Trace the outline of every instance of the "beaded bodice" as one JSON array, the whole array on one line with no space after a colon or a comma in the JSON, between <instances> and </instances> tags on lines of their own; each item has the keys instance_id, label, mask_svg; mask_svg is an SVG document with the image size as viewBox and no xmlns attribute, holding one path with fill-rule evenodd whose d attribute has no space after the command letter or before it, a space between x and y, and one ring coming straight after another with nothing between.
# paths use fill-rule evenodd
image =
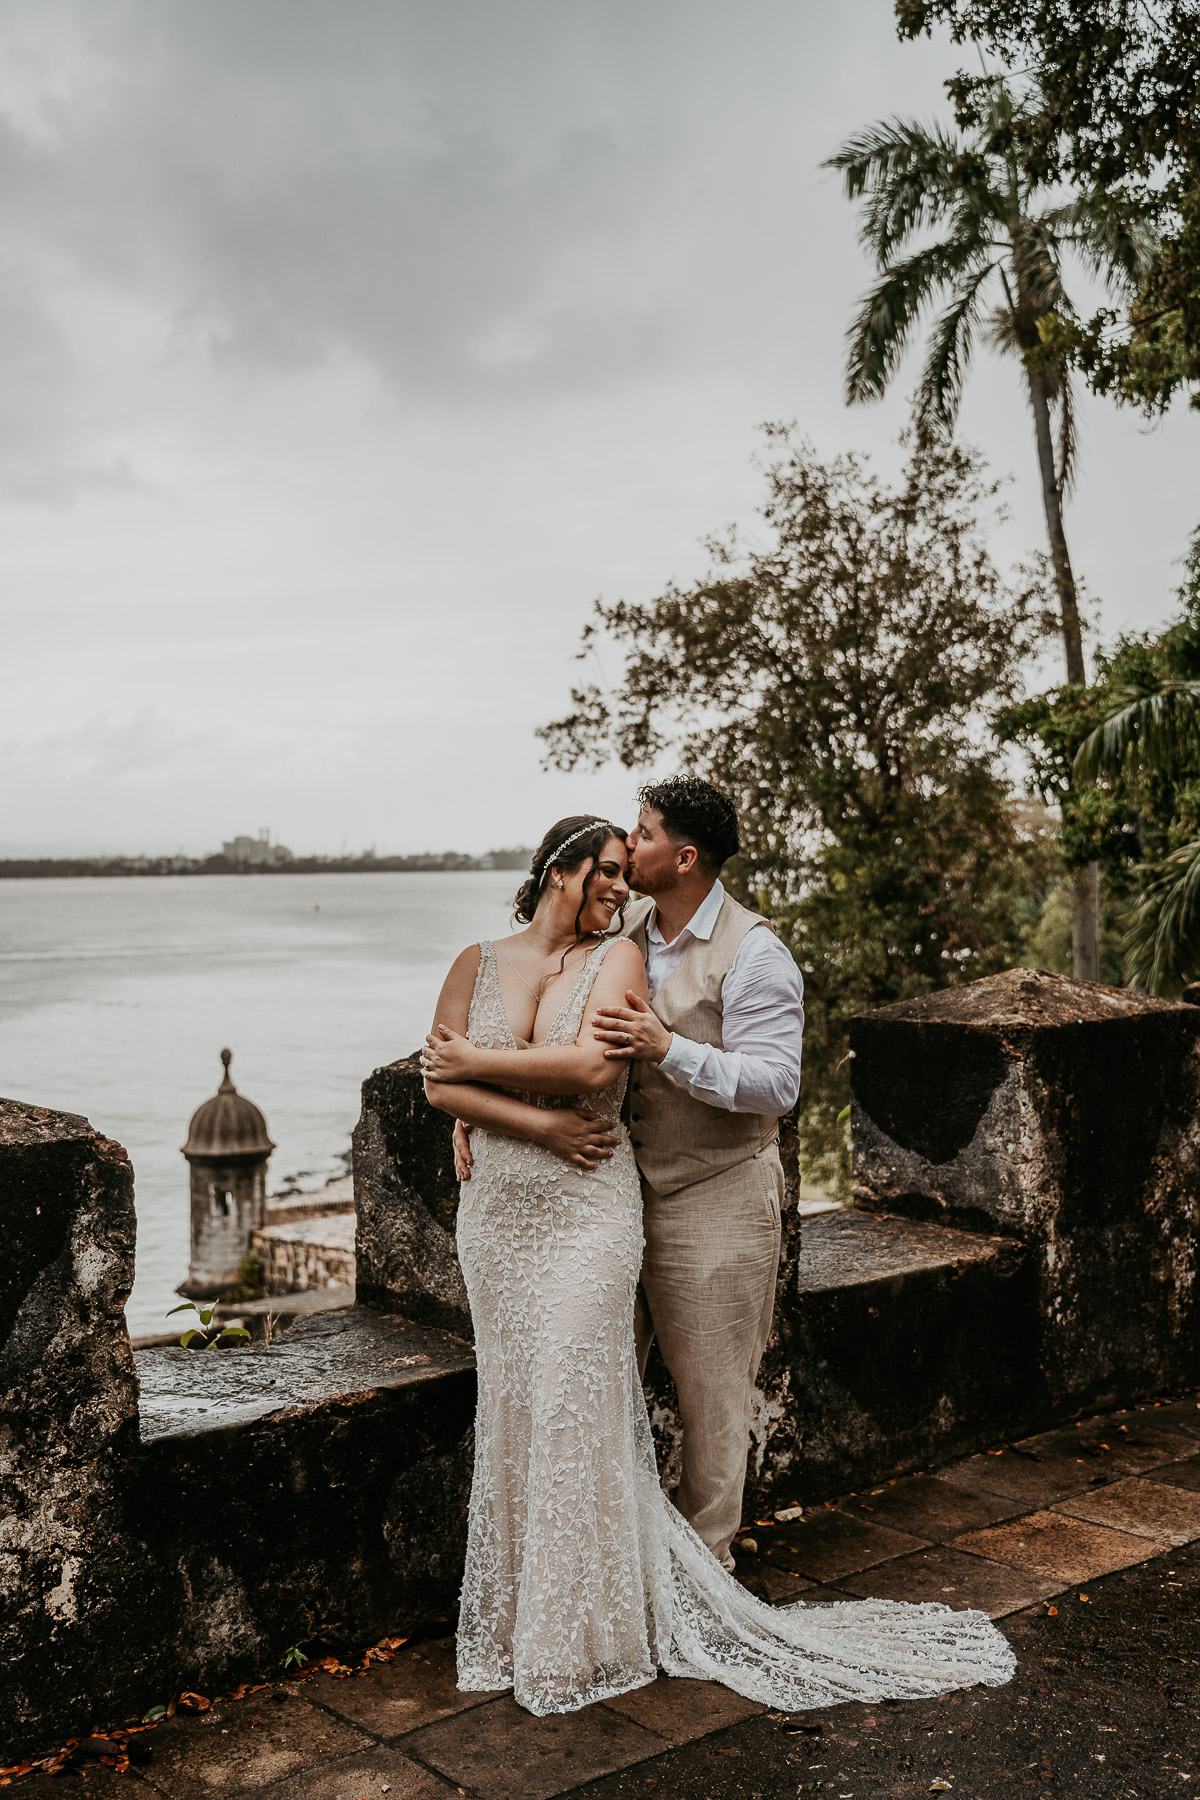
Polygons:
<instances>
[{"instance_id":1,"label":"beaded bodice","mask_svg":"<svg viewBox=\"0 0 1200 1800\"><path fill-rule=\"evenodd\" d=\"M518 1048L501 992L495 944L488 939L480 943L480 960L468 1016L467 1035L472 1043L486 1048ZM585 1006L600 967L616 939L611 937L598 943L584 959L576 980L557 1011L542 1045L565 1045L573 1043L581 1031ZM600 1093L581 1096L551 1096L522 1093L521 1098L541 1106L585 1106L603 1117L618 1120L628 1074L627 1064L614 1063L614 1084Z\"/></svg>"}]
</instances>

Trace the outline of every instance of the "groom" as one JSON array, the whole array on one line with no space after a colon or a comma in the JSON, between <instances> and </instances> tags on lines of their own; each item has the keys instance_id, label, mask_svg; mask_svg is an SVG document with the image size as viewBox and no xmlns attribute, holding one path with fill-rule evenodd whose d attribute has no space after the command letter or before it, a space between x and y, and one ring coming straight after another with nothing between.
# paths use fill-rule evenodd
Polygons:
<instances>
[{"instance_id":1,"label":"groom","mask_svg":"<svg viewBox=\"0 0 1200 1800\"><path fill-rule=\"evenodd\" d=\"M766 921L729 897L718 878L723 865L740 847L737 817L730 799L698 777L676 777L641 788L639 821L629 840L629 884L643 897L631 907L624 930L645 956L651 1007L630 992L626 1007L601 1009L591 1021L610 1058L631 1060L630 1131L643 1185L645 1250L637 1308L638 1357L642 1373L655 1336L677 1389L683 1432L682 1478L674 1503L727 1568L733 1568L730 1544L739 1526L748 1447L752 1389L773 1316L784 1180L778 1148L778 1120L796 1104L800 1082L804 984L793 959Z\"/></svg>"}]
</instances>

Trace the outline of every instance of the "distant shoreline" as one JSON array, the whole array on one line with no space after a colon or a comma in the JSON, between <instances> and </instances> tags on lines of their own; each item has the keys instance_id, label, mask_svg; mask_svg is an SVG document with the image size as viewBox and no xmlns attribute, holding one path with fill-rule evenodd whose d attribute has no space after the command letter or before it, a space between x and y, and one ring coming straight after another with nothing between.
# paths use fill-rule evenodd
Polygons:
<instances>
[{"instance_id":1,"label":"distant shoreline","mask_svg":"<svg viewBox=\"0 0 1200 1800\"><path fill-rule=\"evenodd\" d=\"M528 871L531 850L504 850L477 857L457 853L429 854L412 856L298 857L279 863L236 862L219 854L203 858L165 857L52 858L0 859L0 879L154 877L212 875L269 877L331 873L466 872L485 870Z\"/></svg>"}]
</instances>

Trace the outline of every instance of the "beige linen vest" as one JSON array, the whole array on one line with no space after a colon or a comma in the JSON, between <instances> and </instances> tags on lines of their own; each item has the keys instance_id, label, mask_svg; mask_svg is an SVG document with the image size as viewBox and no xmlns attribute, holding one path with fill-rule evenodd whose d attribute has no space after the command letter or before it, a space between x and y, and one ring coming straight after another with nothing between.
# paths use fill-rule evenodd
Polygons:
<instances>
[{"instance_id":1,"label":"beige linen vest","mask_svg":"<svg viewBox=\"0 0 1200 1800\"><path fill-rule=\"evenodd\" d=\"M637 1164L649 1184L660 1193L670 1194L749 1160L778 1137L778 1120L772 1116L730 1112L693 1098L655 1064L637 1061L631 1065L629 1123ZM667 1030L697 1042L723 1048L722 982L731 968L737 949L750 930L764 926L766 922L725 894L711 937L692 942L651 1003ZM655 903L645 898L633 904L624 931L646 956L647 928Z\"/></svg>"}]
</instances>

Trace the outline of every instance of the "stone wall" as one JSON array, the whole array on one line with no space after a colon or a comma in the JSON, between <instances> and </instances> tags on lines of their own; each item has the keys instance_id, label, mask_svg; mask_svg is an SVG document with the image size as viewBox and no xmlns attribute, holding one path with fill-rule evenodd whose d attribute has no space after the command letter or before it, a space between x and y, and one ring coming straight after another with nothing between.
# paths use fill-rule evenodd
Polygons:
<instances>
[{"instance_id":1,"label":"stone wall","mask_svg":"<svg viewBox=\"0 0 1200 1800\"><path fill-rule=\"evenodd\" d=\"M352 1288L355 1280L355 1223L352 1212L269 1224L253 1233L249 1244L258 1257L265 1293L271 1297L335 1286Z\"/></svg>"},{"instance_id":2,"label":"stone wall","mask_svg":"<svg viewBox=\"0 0 1200 1800\"><path fill-rule=\"evenodd\" d=\"M450 1614L459 1582L471 1462L474 1379L463 1284L452 1244L456 1203L447 1120L427 1107L414 1058L371 1075L355 1140L358 1292L373 1303L309 1318L276 1342L220 1354L148 1348L133 1362L122 1312L133 1274L132 1174L124 1152L74 1116L0 1101L0 1181L8 1238L0 1283L0 1752L35 1750L57 1734L129 1714L186 1685L203 1688L276 1668L285 1646L318 1636L347 1645ZM749 1467L751 1505L817 1500L1095 1407L1200 1378L1195 1282L1200 1181L1200 1010L1024 971L872 1014L853 1026L856 1208L788 1225L776 1316L755 1399ZM666 1371L653 1363L647 1387L665 1472L678 1456L679 1428Z\"/></svg>"},{"instance_id":3,"label":"stone wall","mask_svg":"<svg viewBox=\"0 0 1200 1800\"><path fill-rule=\"evenodd\" d=\"M1200 1331L1196 1287L1200 1216L1200 1009L1037 971L1019 970L867 1014L852 1024L856 1204L872 1211L938 1221L1003 1239L1027 1257L1032 1298L1021 1349L1028 1370L1027 1415L1046 1420L1194 1380L1200 1372Z\"/></svg>"},{"instance_id":4,"label":"stone wall","mask_svg":"<svg viewBox=\"0 0 1200 1800\"><path fill-rule=\"evenodd\" d=\"M161 1589L142 1682L172 1692L185 1673L189 1682L227 1683L278 1666L285 1646L314 1639L355 1646L453 1614L460 1584L472 1463L474 1384L472 1357L458 1342L394 1317L350 1307L302 1320L268 1346L215 1354L172 1349L139 1352L142 1444L138 1467L138 1506L154 1522L153 1555Z\"/></svg>"},{"instance_id":5,"label":"stone wall","mask_svg":"<svg viewBox=\"0 0 1200 1800\"><path fill-rule=\"evenodd\" d=\"M353 1135L353 1173L357 1218L357 1296L361 1303L397 1310L416 1320L470 1336L470 1320L465 1288L455 1249L454 1226L460 1190L454 1177L450 1118L427 1105L416 1054L377 1070L363 1083L361 1115Z\"/></svg>"},{"instance_id":6,"label":"stone wall","mask_svg":"<svg viewBox=\"0 0 1200 1800\"><path fill-rule=\"evenodd\" d=\"M48 1693L60 1697L63 1716L75 1715L104 1679L104 1662L122 1628L129 1587L128 1559L137 1549L129 1539L122 1465L136 1452L138 1388L123 1312L132 1283L135 1226L131 1167L122 1148L94 1132L83 1118L0 1099L0 1190L4 1205L5 1250L0 1270L0 1742L40 1713Z\"/></svg>"},{"instance_id":7,"label":"stone wall","mask_svg":"<svg viewBox=\"0 0 1200 1800\"><path fill-rule=\"evenodd\" d=\"M188 1686L204 1689L278 1667L285 1646L318 1636L351 1645L452 1612L461 1575L474 1405L473 1358L462 1342L399 1319L351 1308L303 1321L276 1343L214 1354L159 1348L132 1355L123 1313L135 1260L132 1172L124 1151L72 1116L0 1100L0 1180L7 1248L0 1272L0 1762L102 1721L126 1716Z\"/></svg>"},{"instance_id":8,"label":"stone wall","mask_svg":"<svg viewBox=\"0 0 1200 1800\"><path fill-rule=\"evenodd\" d=\"M1200 1009L1022 969L862 1016L852 1024L855 1208L806 1220L787 1210L774 1327L760 1371L747 1476L751 1506L819 1498L995 1443L1084 1411L1200 1379L1200 1335L1195 1290L1200 1218ZM415 1057L377 1071L363 1087L363 1115L355 1138L360 1297L470 1333L452 1237L457 1201L446 1120L427 1106ZM680 1430L672 1382L655 1351L645 1384L666 1484L679 1466ZM780 1140L791 1198L798 1187L795 1138L785 1129Z\"/></svg>"}]
</instances>

